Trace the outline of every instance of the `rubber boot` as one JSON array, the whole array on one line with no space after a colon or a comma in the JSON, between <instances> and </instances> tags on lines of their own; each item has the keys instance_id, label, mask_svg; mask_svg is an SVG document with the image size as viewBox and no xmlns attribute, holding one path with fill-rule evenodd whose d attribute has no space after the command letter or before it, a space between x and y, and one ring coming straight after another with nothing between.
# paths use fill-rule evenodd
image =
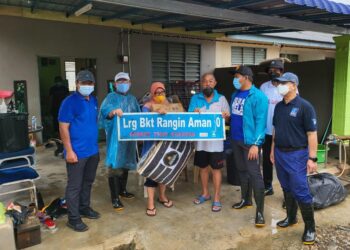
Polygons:
<instances>
[{"instance_id":1,"label":"rubber boot","mask_svg":"<svg viewBox=\"0 0 350 250\"><path fill-rule=\"evenodd\" d=\"M256 211L255 226L257 227L261 227L265 226L264 211L264 197L265 199L264 189L257 189L259 190L254 190L254 194L256 205L257 206Z\"/></svg>"},{"instance_id":2,"label":"rubber boot","mask_svg":"<svg viewBox=\"0 0 350 250\"><path fill-rule=\"evenodd\" d=\"M119 195L123 198L127 199L131 199L135 197L134 194L127 192L126 188L127 184L128 176L128 170L124 170L122 175L119 177L121 186L120 194Z\"/></svg>"},{"instance_id":3,"label":"rubber boot","mask_svg":"<svg viewBox=\"0 0 350 250\"><path fill-rule=\"evenodd\" d=\"M232 206L232 208L237 209L247 208L252 206L252 186L249 180L245 182L241 182L241 196L242 198L240 202L236 203Z\"/></svg>"},{"instance_id":4,"label":"rubber boot","mask_svg":"<svg viewBox=\"0 0 350 250\"><path fill-rule=\"evenodd\" d=\"M120 185L118 176L108 177L110 191L112 204L115 209L115 210L119 211L124 209L124 207L120 199L119 200L119 195L116 195L120 193Z\"/></svg>"},{"instance_id":5,"label":"rubber boot","mask_svg":"<svg viewBox=\"0 0 350 250\"><path fill-rule=\"evenodd\" d=\"M308 245L313 245L315 241L316 235L315 225L314 214L313 204L311 203L299 203L299 205L301 212L305 225L304 232L302 238L302 240L303 244Z\"/></svg>"},{"instance_id":6,"label":"rubber boot","mask_svg":"<svg viewBox=\"0 0 350 250\"><path fill-rule=\"evenodd\" d=\"M277 221L277 226L284 228L297 224L298 220L297 219L297 212L298 206L296 201L292 194L289 192L284 192L284 200L285 198L287 216L286 218L278 222Z\"/></svg>"}]
</instances>

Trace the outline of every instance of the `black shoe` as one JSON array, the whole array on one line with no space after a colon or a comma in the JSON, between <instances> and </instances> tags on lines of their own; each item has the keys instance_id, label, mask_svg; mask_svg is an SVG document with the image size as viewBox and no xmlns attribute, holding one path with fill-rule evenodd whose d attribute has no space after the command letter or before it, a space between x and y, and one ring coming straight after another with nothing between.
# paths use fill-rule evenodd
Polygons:
<instances>
[{"instance_id":1,"label":"black shoe","mask_svg":"<svg viewBox=\"0 0 350 250\"><path fill-rule=\"evenodd\" d=\"M277 226L284 228L294 225L298 223L297 216L297 210L298 206L296 201L294 198L291 193L285 192L284 191L284 196L287 213L287 217L285 219L278 222L277 221Z\"/></svg>"},{"instance_id":2,"label":"black shoe","mask_svg":"<svg viewBox=\"0 0 350 250\"><path fill-rule=\"evenodd\" d=\"M264 211L264 200L265 196L264 193L264 189L256 189L258 190L254 190L254 195L256 206L256 211L255 226L258 227L263 227L265 226Z\"/></svg>"},{"instance_id":3,"label":"black shoe","mask_svg":"<svg viewBox=\"0 0 350 250\"><path fill-rule=\"evenodd\" d=\"M257 227L264 227L265 225L265 220L263 215L264 214L259 211L256 212L255 225Z\"/></svg>"},{"instance_id":4,"label":"black shoe","mask_svg":"<svg viewBox=\"0 0 350 250\"><path fill-rule=\"evenodd\" d=\"M121 192L120 195L121 197L127 199L131 199L135 198L135 195L126 191L127 190L125 190Z\"/></svg>"},{"instance_id":5,"label":"black shoe","mask_svg":"<svg viewBox=\"0 0 350 250\"><path fill-rule=\"evenodd\" d=\"M124 207L120 199L119 198L115 198L117 199L112 200L112 204L114 208L116 211L120 211L124 209Z\"/></svg>"},{"instance_id":6,"label":"black shoe","mask_svg":"<svg viewBox=\"0 0 350 250\"><path fill-rule=\"evenodd\" d=\"M264 192L265 196L273 195L274 194L274 190L273 190L272 186L268 188L265 188L265 194Z\"/></svg>"},{"instance_id":7,"label":"black shoe","mask_svg":"<svg viewBox=\"0 0 350 250\"><path fill-rule=\"evenodd\" d=\"M308 245L313 245L315 242L316 234L314 216L314 212L313 205L312 203L308 204L304 203L299 203L299 205L301 212L305 225L304 232L302 238L302 240L303 244Z\"/></svg>"},{"instance_id":8,"label":"black shoe","mask_svg":"<svg viewBox=\"0 0 350 250\"><path fill-rule=\"evenodd\" d=\"M68 221L66 224L67 226L77 232L83 232L88 230L88 227L84 222L80 221L76 222L72 222Z\"/></svg>"},{"instance_id":9,"label":"black shoe","mask_svg":"<svg viewBox=\"0 0 350 250\"><path fill-rule=\"evenodd\" d=\"M119 178L117 176L113 176L108 178L110 191L112 204L115 209L115 210L119 211L124 209L124 207L117 194L119 194L121 189L119 188L121 187Z\"/></svg>"},{"instance_id":10,"label":"black shoe","mask_svg":"<svg viewBox=\"0 0 350 250\"><path fill-rule=\"evenodd\" d=\"M252 207L252 202L245 201L243 198L240 202L233 204L232 208L236 209L240 209Z\"/></svg>"},{"instance_id":11,"label":"black shoe","mask_svg":"<svg viewBox=\"0 0 350 250\"><path fill-rule=\"evenodd\" d=\"M100 214L96 211L95 211L91 208L90 207L85 209L81 211L80 210L80 215L83 217L90 219L98 219L100 218Z\"/></svg>"}]
</instances>

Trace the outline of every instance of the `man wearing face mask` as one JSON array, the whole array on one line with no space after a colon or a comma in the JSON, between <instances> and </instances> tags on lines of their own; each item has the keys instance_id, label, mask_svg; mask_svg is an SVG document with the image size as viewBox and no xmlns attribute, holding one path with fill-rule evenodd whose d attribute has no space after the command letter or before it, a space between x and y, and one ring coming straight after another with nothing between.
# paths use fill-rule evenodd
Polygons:
<instances>
[{"instance_id":1,"label":"man wearing face mask","mask_svg":"<svg viewBox=\"0 0 350 250\"><path fill-rule=\"evenodd\" d=\"M266 129L265 141L263 145L263 176L265 188L265 195L273 195L274 193L272 185L273 175L273 165L270 159L271 148L272 140L272 132L273 128L272 124L272 120L276 104L282 100L283 96L279 94L277 87L278 83L275 79L281 76L283 72L284 66L283 61L279 60L272 60L268 69L268 73L270 80L266 82L261 85L260 90L267 96L268 100L268 109Z\"/></svg>"},{"instance_id":2,"label":"man wearing face mask","mask_svg":"<svg viewBox=\"0 0 350 250\"><path fill-rule=\"evenodd\" d=\"M67 226L78 232L82 232L88 230L88 226L81 220L81 216L91 219L98 219L101 215L90 207L90 198L92 185L94 181L99 160L98 143L97 145L98 133L97 119L98 111L98 106L96 98L91 94L94 90L95 80L93 75L90 71L84 70L78 73L76 79L76 92L65 99L60 107L58 119L59 123L60 135L65 148L64 153L66 161L67 172L68 178L66 192L66 198L68 210L68 221Z\"/></svg>"},{"instance_id":3,"label":"man wearing face mask","mask_svg":"<svg viewBox=\"0 0 350 250\"><path fill-rule=\"evenodd\" d=\"M198 141L195 146L196 150L194 160L194 164L200 168L200 173L202 188L202 194L197 197L193 202L197 205L201 204L211 199L209 192L208 186L210 166L212 170L214 189L214 198L212 204L212 211L217 212L221 211L222 205L220 201L220 194L222 174L221 170L224 165L225 156L223 150L223 141ZM226 98L214 89L217 83L213 74L207 73L202 76L201 81L201 86L202 92L195 95L191 98L188 112L221 112L226 120L229 118L229 106Z\"/></svg>"},{"instance_id":4,"label":"man wearing face mask","mask_svg":"<svg viewBox=\"0 0 350 250\"><path fill-rule=\"evenodd\" d=\"M116 211L124 210L124 207L119 197L126 199L130 199L135 198L133 194L129 193L126 189L128 177L128 171L136 169L136 141L118 141L117 116L121 117L126 112L140 112L140 108L137 99L131 94L129 92L131 85L129 74L124 72L119 72L115 77L115 92L109 93L102 103L99 118L99 127L105 129L107 140L106 159L105 164L109 171L109 175L108 179L112 205Z\"/></svg>"},{"instance_id":5,"label":"man wearing face mask","mask_svg":"<svg viewBox=\"0 0 350 250\"><path fill-rule=\"evenodd\" d=\"M233 209L240 209L252 206L252 188L254 191L254 195L256 206L256 211L255 226L260 227L265 226L264 211L264 184L260 169L260 152L265 136L266 123L268 106L268 101L266 96L252 84L253 78L253 72L249 67L241 66L232 71L234 74L233 84L237 91L233 93L231 100L231 142L236 166L238 170L241 184L241 201L233 205Z\"/></svg>"},{"instance_id":6,"label":"man wearing face mask","mask_svg":"<svg viewBox=\"0 0 350 250\"><path fill-rule=\"evenodd\" d=\"M276 106L273 119L274 131L271 152L271 161L275 163L277 175L284 193L286 206L287 216L284 220L278 222L277 226L284 228L291 226L297 223L297 210L299 205L305 225L304 232L302 238L303 244L314 244L316 235L313 205L313 199L309 189L307 178L307 174L311 174L317 170L317 123L315 110L312 105L297 94L297 87L299 83L298 77L292 73L288 72L276 79L279 81L278 90L283 97L283 101L279 102Z\"/></svg>"}]
</instances>

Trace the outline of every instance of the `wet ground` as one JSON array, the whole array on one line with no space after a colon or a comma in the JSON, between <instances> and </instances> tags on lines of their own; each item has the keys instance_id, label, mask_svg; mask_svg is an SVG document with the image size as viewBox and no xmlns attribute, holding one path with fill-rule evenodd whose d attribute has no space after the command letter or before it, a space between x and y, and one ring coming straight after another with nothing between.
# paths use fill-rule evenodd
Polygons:
<instances>
[{"instance_id":1,"label":"wet ground","mask_svg":"<svg viewBox=\"0 0 350 250\"><path fill-rule=\"evenodd\" d=\"M192 204L192 200L200 191L200 185L193 183L193 169L190 165L188 172L189 178L187 182L184 175L180 176L173 192L169 191L169 197L174 201L175 207L168 209L157 203L157 217L146 217L145 212L146 200L143 196L143 186L138 185L139 179L137 173L130 173L128 190L136 194L136 199L123 201L126 209L121 212L116 212L112 209L107 184L106 170L102 160L98 169L97 176L93 189L92 200L92 207L103 215L99 220L84 220L89 226L89 231L82 233L76 233L65 226L66 218L57 219L58 230L54 232L42 231L42 243L30 249L149 249L154 250L191 249L245 249L249 250L264 249L350 249L349 244L350 203L349 199L338 205L325 209L316 212L317 231L318 235L316 246L310 247L301 245L301 237L304 226L302 222L292 228L280 230L276 228L276 222L285 217L285 210L281 208L282 200L282 193L277 180L274 181L275 195L266 197L265 207L266 227L259 229L254 227L255 207L239 211L231 209L232 204L240 199L239 187L230 186L223 180L222 195L223 210L218 213L211 212L211 204L208 202L198 206ZM46 149L42 147L37 149L37 168L42 178L37 183L46 203L55 198L64 196L66 181L65 165L63 160L54 156L54 148ZM101 154L103 160L104 149L102 145Z\"/></svg>"}]
</instances>

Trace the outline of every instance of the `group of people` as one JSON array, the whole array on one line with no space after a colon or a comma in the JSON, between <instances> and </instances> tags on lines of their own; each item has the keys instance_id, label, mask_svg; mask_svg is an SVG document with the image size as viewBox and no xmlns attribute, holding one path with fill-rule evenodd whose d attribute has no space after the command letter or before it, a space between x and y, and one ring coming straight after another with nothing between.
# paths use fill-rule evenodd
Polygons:
<instances>
[{"instance_id":1,"label":"group of people","mask_svg":"<svg viewBox=\"0 0 350 250\"><path fill-rule=\"evenodd\" d=\"M253 71L247 66L236 67L232 72L234 91L230 103L215 89L217 82L213 74L207 73L201 77L201 91L191 98L188 112L220 112L225 121L230 124L230 141L241 185L241 200L231 206L235 209L253 207L252 197L253 193L256 207L255 222L256 227L265 227L264 208L265 195L273 195L272 180L272 170L274 164L284 195L287 217L276 224L283 228L297 224L297 209L299 205L305 225L302 241L306 244L313 244L316 236L312 200L307 181L307 174L316 171L317 129L316 115L313 106L298 94L299 79L295 74L288 72L284 73L283 61L273 60L268 70L271 80L265 83L258 89L253 83ZM76 79L76 91L62 102L58 118L61 137L64 144L68 179L66 194L68 210L68 220L67 225L76 231L85 231L89 228L80 218L98 219L101 215L90 207L91 188L94 180L99 159L98 143L98 126L106 131L106 157L105 164L108 168L108 180L112 205L117 211L124 208L121 198L131 199L135 196L127 191L128 170L136 169L136 141L118 141L117 117L130 112L153 112L153 104L169 105L169 101L166 97L166 88L162 82L153 82L150 87L150 99L140 108L137 99L130 93L131 81L128 73L120 72L115 76L114 89L103 101L99 110L96 98L92 94L95 84L95 78L91 72L85 70L78 73ZM224 166L225 158L223 141L195 141L194 165L200 167L202 193L192 201L196 205L200 205L212 199L211 209L214 213L221 211L220 193L222 177L221 170ZM170 209L174 204L166 194L166 186L146 178L145 185L148 195L146 215L154 217L157 213L155 202L155 190L159 188L158 203ZM145 155L155 142L144 141L141 155ZM213 178L214 194L211 198L208 186L210 171ZM166 109L160 108L156 111L166 115ZM263 174L260 167L262 161Z\"/></svg>"}]
</instances>

